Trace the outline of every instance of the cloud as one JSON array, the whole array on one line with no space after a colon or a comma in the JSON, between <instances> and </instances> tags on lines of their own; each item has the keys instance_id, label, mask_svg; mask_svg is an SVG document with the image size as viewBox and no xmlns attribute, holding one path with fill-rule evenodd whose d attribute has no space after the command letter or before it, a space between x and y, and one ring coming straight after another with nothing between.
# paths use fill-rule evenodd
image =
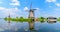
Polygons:
<instances>
[{"instance_id":1,"label":"cloud","mask_svg":"<svg viewBox=\"0 0 60 32\"><path fill-rule=\"evenodd\" d=\"M18 16L18 17L22 16L23 17L28 17L28 12L24 11L20 11L22 10L17 8L18 7L12 8L10 8L0 7L0 18L8 17L8 16L10 12L10 16L14 18Z\"/></svg>"},{"instance_id":2,"label":"cloud","mask_svg":"<svg viewBox=\"0 0 60 32\"><path fill-rule=\"evenodd\" d=\"M60 11L60 8L54 8L54 11Z\"/></svg>"},{"instance_id":3,"label":"cloud","mask_svg":"<svg viewBox=\"0 0 60 32\"><path fill-rule=\"evenodd\" d=\"M24 7L24 11L28 11L29 10L28 7Z\"/></svg>"},{"instance_id":4,"label":"cloud","mask_svg":"<svg viewBox=\"0 0 60 32\"><path fill-rule=\"evenodd\" d=\"M59 13L60 15L60 8L54 8L54 13L53 11L54 14L53 15L57 17L60 17Z\"/></svg>"},{"instance_id":5,"label":"cloud","mask_svg":"<svg viewBox=\"0 0 60 32\"><path fill-rule=\"evenodd\" d=\"M60 6L60 3L55 3L56 6Z\"/></svg>"},{"instance_id":6,"label":"cloud","mask_svg":"<svg viewBox=\"0 0 60 32\"><path fill-rule=\"evenodd\" d=\"M52 6L49 6L49 8L52 8Z\"/></svg>"},{"instance_id":7,"label":"cloud","mask_svg":"<svg viewBox=\"0 0 60 32\"><path fill-rule=\"evenodd\" d=\"M36 19L37 18L41 16L41 13L42 9L38 8L34 8L37 10L34 11Z\"/></svg>"},{"instance_id":8,"label":"cloud","mask_svg":"<svg viewBox=\"0 0 60 32\"><path fill-rule=\"evenodd\" d=\"M1 5L3 2L0 2Z\"/></svg>"},{"instance_id":9,"label":"cloud","mask_svg":"<svg viewBox=\"0 0 60 32\"><path fill-rule=\"evenodd\" d=\"M14 8L10 8L0 7L0 17L6 17L9 15L10 12L11 17L15 17L19 15L16 13L20 10L16 7ZM4 16L2 16L2 15L3 15Z\"/></svg>"},{"instance_id":10,"label":"cloud","mask_svg":"<svg viewBox=\"0 0 60 32\"><path fill-rule=\"evenodd\" d=\"M34 8L39 11L41 9L38 8Z\"/></svg>"},{"instance_id":11,"label":"cloud","mask_svg":"<svg viewBox=\"0 0 60 32\"><path fill-rule=\"evenodd\" d=\"M13 3L10 3L10 5L15 6L20 6L20 2L17 0L12 0L11 2Z\"/></svg>"},{"instance_id":12,"label":"cloud","mask_svg":"<svg viewBox=\"0 0 60 32\"><path fill-rule=\"evenodd\" d=\"M28 11L29 10L28 7L24 7L24 11ZM41 10L39 8L35 8L37 10Z\"/></svg>"},{"instance_id":13,"label":"cloud","mask_svg":"<svg viewBox=\"0 0 60 32\"><path fill-rule=\"evenodd\" d=\"M53 8L53 10L49 11L52 13L48 13L50 12L47 13L47 12L41 15L45 16L43 17L47 17L51 16L56 17L60 17L59 13L60 15L60 8ZM51 12L51 11L52 11L53 12Z\"/></svg>"},{"instance_id":14,"label":"cloud","mask_svg":"<svg viewBox=\"0 0 60 32\"><path fill-rule=\"evenodd\" d=\"M56 2L56 0L46 0L46 2Z\"/></svg>"},{"instance_id":15,"label":"cloud","mask_svg":"<svg viewBox=\"0 0 60 32\"><path fill-rule=\"evenodd\" d=\"M33 11L35 12L35 17L38 17L40 16L40 10L42 9L38 8L33 8L37 10ZM24 10L27 11L28 11L28 12L23 12L25 16L26 15L28 18L29 12L29 10L28 7L24 7ZM36 16L36 15L37 15L38 16Z\"/></svg>"}]
</instances>

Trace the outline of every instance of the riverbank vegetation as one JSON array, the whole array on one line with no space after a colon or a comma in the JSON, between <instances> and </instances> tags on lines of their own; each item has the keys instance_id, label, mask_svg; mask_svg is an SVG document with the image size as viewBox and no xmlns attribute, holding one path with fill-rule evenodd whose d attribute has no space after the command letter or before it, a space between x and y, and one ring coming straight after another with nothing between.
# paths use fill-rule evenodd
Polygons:
<instances>
[{"instance_id":1,"label":"riverbank vegetation","mask_svg":"<svg viewBox=\"0 0 60 32\"><path fill-rule=\"evenodd\" d=\"M4 20L9 21L7 20L14 21L25 22L31 22L33 20L30 18L19 17L11 18L5 17ZM48 19L43 17L39 17L38 19L37 17L37 21L43 22L48 21ZM55 20L60 21L60 17L59 17Z\"/></svg>"},{"instance_id":2,"label":"riverbank vegetation","mask_svg":"<svg viewBox=\"0 0 60 32\"><path fill-rule=\"evenodd\" d=\"M4 20L8 21L8 20L12 21L16 21L25 22L31 22L33 20L30 18L26 18L22 17L10 18L5 17ZM45 18L44 17L40 17L35 20L43 22L45 21Z\"/></svg>"},{"instance_id":3,"label":"riverbank vegetation","mask_svg":"<svg viewBox=\"0 0 60 32\"><path fill-rule=\"evenodd\" d=\"M57 21L60 21L60 17L59 18L58 16Z\"/></svg>"},{"instance_id":4,"label":"riverbank vegetation","mask_svg":"<svg viewBox=\"0 0 60 32\"><path fill-rule=\"evenodd\" d=\"M17 18L19 17L13 18L9 18L5 17L4 20L9 21L7 20L14 21L26 22L28 21L31 22L33 20L30 18L22 18L24 17Z\"/></svg>"}]
</instances>

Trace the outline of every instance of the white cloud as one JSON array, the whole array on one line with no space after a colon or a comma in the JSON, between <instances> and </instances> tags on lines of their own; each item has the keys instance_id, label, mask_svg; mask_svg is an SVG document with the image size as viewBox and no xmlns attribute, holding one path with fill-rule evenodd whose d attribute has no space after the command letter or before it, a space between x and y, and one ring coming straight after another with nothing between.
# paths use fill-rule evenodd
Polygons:
<instances>
[{"instance_id":1,"label":"white cloud","mask_svg":"<svg viewBox=\"0 0 60 32\"><path fill-rule=\"evenodd\" d=\"M27 11L29 10L28 7L24 7L24 10ZM35 8L37 10L41 10L39 8Z\"/></svg>"},{"instance_id":2,"label":"white cloud","mask_svg":"<svg viewBox=\"0 0 60 32\"><path fill-rule=\"evenodd\" d=\"M60 15L60 8L55 8L54 10L54 14L56 17L60 17L59 13Z\"/></svg>"},{"instance_id":3,"label":"white cloud","mask_svg":"<svg viewBox=\"0 0 60 32\"><path fill-rule=\"evenodd\" d=\"M54 8L54 11L60 11L60 8Z\"/></svg>"},{"instance_id":4,"label":"white cloud","mask_svg":"<svg viewBox=\"0 0 60 32\"><path fill-rule=\"evenodd\" d=\"M10 5L15 6L19 6L20 4L21 3L17 0L12 0L11 2L13 3L10 3Z\"/></svg>"},{"instance_id":5,"label":"white cloud","mask_svg":"<svg viewBox=\"0 0 60 32\"><path fill-rule=\"evenodd\" d=\"M52 6L49 6L49 8L52 8Z\"/></svg>"},{"instance_id":6,"label":"white cloud","mask_svg":"<svg viewBox=\"0 0 60 32\"><path fill-rule=\"evenodd\" d=\"M29 10L28 7L24 7L24 10L27 11Z\"/></svg>"},{"instance_id":7,"label":"white cloud","mask_svg":"<svg viewBox=\"0 0 60 32\"><path fill-rule=\"evenodd\" d=\"M55 3L56 6L60 6L60 3Z\"/></svg>"},{"instance_id":8,"label":"white cloud","mask_svg":"<svg viewBox=\"0 0 60 32\"><path fill-rule=\"evenodd\" d=\"M56 2L56 0L46 0L46 2Z\"/></svg>"},{"instance_id":9,"label":"white cloud","mask_svg":"<svg viewBox=\"0 0 60 32\"><path fill-rule=\"evenodd\" d=\"M41 10L39 8L35 8L37 10Z\"/></svg>"},{"instance_id":10,"label":"white cloud","mask_svg":"<svg viewBox=\"0 0 60 32\"><path fill-rule=\"evenodd\" d=\"M3 2L0 2L1 5Z\"/></svg>"},{"instance_id":11,"label":"white cloud","mask_svg":"<svg viewBox=\"0 0 60 32\"><path fill-rule=\"evenodd\" d=\"M12 17L16 17L19 16L17 17L23 16L24 17L28 17L28 12L24 11L20 11L22 10L17 8L18 7L12 8L10 8L0 7L0 16L1 18L8 17L9 13L10 13L11 18Z\"/></svg>"},{"instance_id":12,"label":"white cloud","mask_svg":"<svg viewBox=\"0 0 60 32\"><path fill-rule=\"evenodd\" d=\"M16 13L20 10L16 7L17 8L8 8L0 7L0 15L1 17L5 16L3 17L7 17L9 14L10 12L11 17L15 17L19 15ZM2 15L3 15L4 16L2 16Z\"/></svg>"},{"instance_id":13,"label":"white cloud","mask_svg":"<svg viewBox=\"0 0 60 32\"><path fill-rule=\"evenodd\" d=\"M0 10L6 9L4 7L0 7Z\"/></svg>"}]
</instances>

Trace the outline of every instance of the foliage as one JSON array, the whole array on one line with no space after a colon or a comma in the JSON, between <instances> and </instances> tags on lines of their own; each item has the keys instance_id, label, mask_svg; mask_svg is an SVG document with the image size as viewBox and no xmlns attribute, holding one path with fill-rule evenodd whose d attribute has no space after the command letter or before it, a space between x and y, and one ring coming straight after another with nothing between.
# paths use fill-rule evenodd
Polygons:
<instances>
[{"instance_id":1,"label":"foliage","mask_svg":"<svg viewBox=\"0 0 60 32\"><path fill-rule=\"evenodd\" d=\"M37 18L40 20L38 21L44 21L44 19L46 18L42 17Z\"/></svg>"},{"instance_id":2,"label":"foliage","mask_svg":"<svg viewBox=\"0 0 60 32\"><path fill-rule=\"evenodd\" d=\"M60 21L60 17L59 18L58 16L57 21Z\"/></svg>"},{"instance_id":3,"label":"foliage","mask_svg":"<svg viewBox=\"0 0 60 32\"><path fill-rule=\"evenodd\" d=\"M25 18L21 17L11 18L4 17L6 18L3 19L7 21L8 20L20 22L32 22L32 18ZM38 21L43 22L47 21L49 19L42 17L40 17L39 16ZM59 18L58 16L57 21L60 21L60 17Z\"/></svg>"},{"instance_id":4,"label":"foliage","mask_svg":"<svg viewBox=\"0 0 60 32\"><path fill-rule=\"evenodd\" d=\"M24 17L17 18L19 17L13 18L9 18L5 17L4 20L8 21L6 20L15 21L24 22L28 22L26 21L30 22L33 20L30 18L22 18Z\"/></svg>"}]
</instances>

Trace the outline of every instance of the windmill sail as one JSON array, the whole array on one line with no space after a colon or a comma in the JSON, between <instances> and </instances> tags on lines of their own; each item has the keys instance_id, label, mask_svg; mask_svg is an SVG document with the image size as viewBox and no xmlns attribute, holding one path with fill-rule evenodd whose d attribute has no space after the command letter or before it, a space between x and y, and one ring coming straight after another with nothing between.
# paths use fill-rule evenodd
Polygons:
<instances>
[{"instance_id":1,"label":"windmill sail","mask_svg":"<svg viewBox=\"0 0 60 32\"><path fill-rule=\"evenodd\" d=\"M30 9L31 11L32 5L32 4L31 2Z\"/></svg>"},{"instance_id":2,"label":"windmill sail","mask_svg":"<svg viewBox=\"0 0 60 32\"><path fill-rule=\"evenodd\" d=\"M28 18L30 18L34 20L35 19L34 10L35 10L37 9L32 9L32 2L30 6L29 14Z\"/></svg>"}]
</instances>

